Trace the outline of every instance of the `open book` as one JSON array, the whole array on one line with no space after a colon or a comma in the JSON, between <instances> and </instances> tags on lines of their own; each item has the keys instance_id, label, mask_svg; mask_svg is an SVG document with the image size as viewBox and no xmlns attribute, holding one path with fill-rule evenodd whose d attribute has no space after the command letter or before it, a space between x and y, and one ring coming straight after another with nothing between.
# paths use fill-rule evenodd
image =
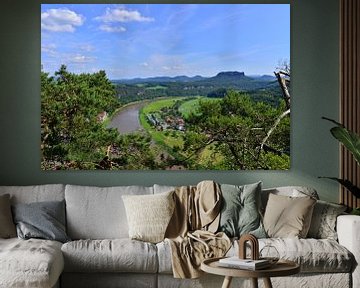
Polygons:
<instances>
[{"instance_id":1,"label":"open book","mask_svg":"<svg viewBox=\"0 0 360 288\"><path fill-rule=\"evenodd\" d=\"M233 268L241 269L254 270L264 269L270 266L271 264L270 260L264 259L257 260L245 259L241 259L237 256L227 258L223 258L219 260L219 266Z\"/></svg>"}]
</instances>

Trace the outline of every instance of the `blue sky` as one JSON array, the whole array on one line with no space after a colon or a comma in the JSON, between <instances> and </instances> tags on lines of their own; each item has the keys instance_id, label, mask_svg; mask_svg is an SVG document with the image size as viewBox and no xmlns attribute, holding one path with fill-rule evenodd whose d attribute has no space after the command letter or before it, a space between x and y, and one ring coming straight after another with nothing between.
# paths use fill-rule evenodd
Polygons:
<instances>
[{"instance_id":1,"label":"blue sky","mask_svg":"<svg viewBox=\"0 0 360 288\"><path fill-rule=\"evenodd\" d=\"M262 74L272 74L279 61L290 60L290 4L114 4L41 4L41 59L43 71L53 73L63 64L67 65L69 71L76 73L91 73L104 69L110 79L161 76L193 75L213 76L222 71L242 71L247 75Z\"/></svg>"}]
</instances>

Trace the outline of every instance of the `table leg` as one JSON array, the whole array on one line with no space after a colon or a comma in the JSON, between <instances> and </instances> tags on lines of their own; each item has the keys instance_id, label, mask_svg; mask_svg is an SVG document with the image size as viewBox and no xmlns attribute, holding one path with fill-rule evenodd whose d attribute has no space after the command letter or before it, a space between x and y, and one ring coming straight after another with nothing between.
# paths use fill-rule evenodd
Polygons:
<instances>
[{"instance_id":1,"label":"table leg","mask_svg":"<svg viewBox=\"0 0 360 288\"><path fill-rule=\"evenodd\" d=\"M266 277L267 278L263 278L265 286L265 288L273 288L270 278Z\"/></svg>"},{"instance_id":2,"label":"table leg","mask_svg":"<svg viewBox=\"0 0 360 288\"><path fill-rule=\"evenodd\" d=\"M232 277L230 276L225 276L222 286L222 288L229 288L232 280Z\"/></svg>"},{"instance_id":3,"label":"table leg","mask_svg":"<svg viewBox=\"0 0 360 288\"><path fill-rule=\"evenodd\" d=\"M252 283L252 287L254 288L258 288L258 279L256 278L251 278Z\"/></svg>"}]
</instances>

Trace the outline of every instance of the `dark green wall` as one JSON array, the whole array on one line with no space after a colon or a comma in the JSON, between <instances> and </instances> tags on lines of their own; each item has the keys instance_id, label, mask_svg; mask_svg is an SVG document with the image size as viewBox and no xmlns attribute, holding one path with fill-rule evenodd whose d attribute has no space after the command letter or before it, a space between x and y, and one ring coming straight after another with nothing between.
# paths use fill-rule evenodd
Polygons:
<instances>
[{"instance_id":1,"label":"dark green wall","mask_svg":"<svg viewBox=\"0 0 360 288\"><path fill-rule=\"evenodd\" d=\"M316 178L320 175L330 175L337 176L339 167L338 160L338 145L331 137L329 131L330 125L321 119L321 115L338 119L339 58L338 35L338 0L297 0L291 2L291 33L292 99L291 169L287 171L260 171L246 172L210 171L168 172L158 171L142 172L132 171L110 172L75 171L63 172L46 172L40 170L40 0L2 0L0 11L0 70L0 185L21 185L45 183L67 183L102 186L139 184L150 185L154 183L175 185L195 183L204 179L213 179L222 183L245 183L262 180L265 187L284 185L307 185L315 187L324 200L338 201L338 185L329 181ZM274 1L248 1L231 1L231 3L274 3ZM45 3L71 3L75 1L63 1L58 0ZM97 3L89 0L75 2L82 3ZM277 1L277 3L288 3L288 1Z\"/></svg>"}]
</instances>

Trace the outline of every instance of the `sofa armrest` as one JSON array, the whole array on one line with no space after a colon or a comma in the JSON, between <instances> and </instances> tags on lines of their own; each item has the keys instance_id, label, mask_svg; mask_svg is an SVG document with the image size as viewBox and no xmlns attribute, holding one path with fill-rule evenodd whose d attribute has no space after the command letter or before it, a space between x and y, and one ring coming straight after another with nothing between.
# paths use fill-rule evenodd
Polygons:
<instances>
[{"instance_id":1,"label":"sofa armrest","mask_svg":"<svg viewBox=\"0 0 360 288\"><path fill-rule=\"evenodd\" d=\"M353 287L360 287L360 216L352 215L342 215L337 217L337 231L339 244L345 247L354 255L355 259L355 263L352 275Z\"/></svg>"}]
</instances>

